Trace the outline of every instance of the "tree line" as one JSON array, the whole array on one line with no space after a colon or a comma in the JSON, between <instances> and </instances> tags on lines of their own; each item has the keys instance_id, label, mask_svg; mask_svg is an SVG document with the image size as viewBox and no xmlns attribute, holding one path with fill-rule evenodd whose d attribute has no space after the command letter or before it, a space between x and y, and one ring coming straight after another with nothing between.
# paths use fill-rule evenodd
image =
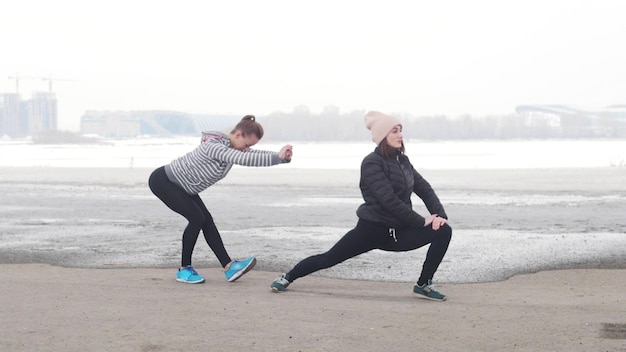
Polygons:
<instances>
[{"instance_id":1,"label":"tree line","mask_svg":"<svg viewBox=\"0 0 626 352\"><path fill-rule=\"evenodd\" d=\"M452 118L445 116L430 116L416 117L405 114L392 114L402 122L404 137L410 139L433 140L527 139L626 138L626 119L613 117L596 117L579 114L574 114L548 118L525 113L476 117L469 115ZM265 131L265 140L332 141L366 141L371 137L365 126L363 118L367 111L357 111L341 114L335 109L328 110L318 114L312 114L305 108L296 108L292 113L276 112L263 117L261 121Z\"/></svg>"}]
</instances>

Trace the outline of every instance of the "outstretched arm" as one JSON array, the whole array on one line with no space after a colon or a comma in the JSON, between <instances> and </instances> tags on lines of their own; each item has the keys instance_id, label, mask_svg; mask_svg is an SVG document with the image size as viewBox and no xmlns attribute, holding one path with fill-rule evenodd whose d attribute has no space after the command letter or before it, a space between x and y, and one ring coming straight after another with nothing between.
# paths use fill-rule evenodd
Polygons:
<instances>
[{"instance_id":1,"label":"outstretched arm","mask_svg":"<svg viewBox=\"0 0 626 352\"><path fill-rule=\"evenodd\" d=\"M278 157L281 163L289 163L291 160L293 153L293 146L291 145L284 145L278 153ZM276 154L276 152L265 150L250 149L246 152L250 153L263 154Z\"/></svg>"}]
</instances>

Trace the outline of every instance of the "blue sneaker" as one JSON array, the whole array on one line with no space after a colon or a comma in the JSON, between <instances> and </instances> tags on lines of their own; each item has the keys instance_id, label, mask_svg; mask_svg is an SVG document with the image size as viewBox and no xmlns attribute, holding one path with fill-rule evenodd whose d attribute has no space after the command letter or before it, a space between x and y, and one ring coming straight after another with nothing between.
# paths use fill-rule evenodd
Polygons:
<instances>
[{"instance_id":1,"label":"blue sneaker","mask_svg":"<svg viewBox=\"0 0 626 352\"><path fill-rule=\"evenodd\" d=\"M195 269L190 265L189 265L184 268L178 270L176 280L180 282L187 283L195 284L197 283L201 283L205 281L205 278L197 273Z\"/></svg>"},{"instance_id":2,"label":"blue sneaker","mask_svg":"<svg viewBox=\"0 0 626 352\"><path fill-rule=\"evenodd\" d=\"M253 257L249 257L248 259L241 261L234 260L231 264L229 268L225 273L226 278L229 282L233 282L242 276L254 267L256 263L256 259Z\"/></svg>"}]
</instances>

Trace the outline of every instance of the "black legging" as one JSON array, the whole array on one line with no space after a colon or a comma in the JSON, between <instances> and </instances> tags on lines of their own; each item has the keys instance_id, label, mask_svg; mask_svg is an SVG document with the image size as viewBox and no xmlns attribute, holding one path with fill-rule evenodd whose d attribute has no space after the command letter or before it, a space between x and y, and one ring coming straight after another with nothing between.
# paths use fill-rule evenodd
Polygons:
<instances>
[{"instance_id":1,"label":"black legging","mask_svg":"<svg viewBox=\"0 0 626 352\"><path fill-rule=\"evenodd\" d=\"M191 265L191 261L193 250L197 240L200 230L202 230L206 241L209 246L215 254L223 267L230 263L231 259L225 248L220 235L214 223L212 216L199 196L200 195L189 195L181 188L170 181L167 177L164 167L159 167L151 173L149 180L149 186L152 192L171 209L186 218L189 222L183 233L182 240L182 251L181 266Z\"/></svg>"},{"instance_id":2,"label":"black legging","mask_svg":"<svg viewBox=\"0 0 626 352\"><path fill-rule=\"evenodd\" d=\"M288 274L290 282L319 270L328 268L361 254L376 249L396 252L413 250L430 243L418 282L420 284L425 283L433 277L447 250L452 234L452 228L447 224L436 231L430 227L397 229L394 236L390 235L390 229L386 227L359 219L355 228L346 233L331 249L324 253L311 256L299 262Z\"/></svg>"}]
</instances>

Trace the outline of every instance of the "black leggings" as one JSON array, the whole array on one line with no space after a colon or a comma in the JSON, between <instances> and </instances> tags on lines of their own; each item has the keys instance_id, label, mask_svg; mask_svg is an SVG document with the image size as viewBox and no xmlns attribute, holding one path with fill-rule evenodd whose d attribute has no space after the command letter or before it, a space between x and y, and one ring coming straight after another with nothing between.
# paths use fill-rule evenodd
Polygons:
<instances>
[{"instance_id":1,"label":"black leggings","mask_svg":"<svg viewBox=\"0 0 626 352\"><path fill-rule=\"evenodd\" d=\"M207 243L218 259L223 267L230 263L231 259L226 250L220 235L214 223L212 216L204 204L199 195L189 195L181 188L170 181L167 177L164 167L160 167L153 171L149 178L149 186L152 192L172 210L186 218L189 222L183 233L182 240L182 251L181 266L191 265L191 261L192 255L200 230L202 230Z\"/></svg>"},{"instance_id":2,"label":"black leggings","mask_svg":"<svg viewBox=\"0 0 626 352\"><path fill-rule=\"evenodd\" d=\"M452 228L447 224L436 231L431 227L396 229L395 236L390 235L390 229L386 227L359 219L355 228L346 233L331 249L324 253L308 257L297 264L288 274L290 282L319 270L329 268L346 260L374 249L399 252L413 250L430 243L418 283L423 284L428 280L432 279L447 250L452 234Z\"/></svg>"}]
</instances>

